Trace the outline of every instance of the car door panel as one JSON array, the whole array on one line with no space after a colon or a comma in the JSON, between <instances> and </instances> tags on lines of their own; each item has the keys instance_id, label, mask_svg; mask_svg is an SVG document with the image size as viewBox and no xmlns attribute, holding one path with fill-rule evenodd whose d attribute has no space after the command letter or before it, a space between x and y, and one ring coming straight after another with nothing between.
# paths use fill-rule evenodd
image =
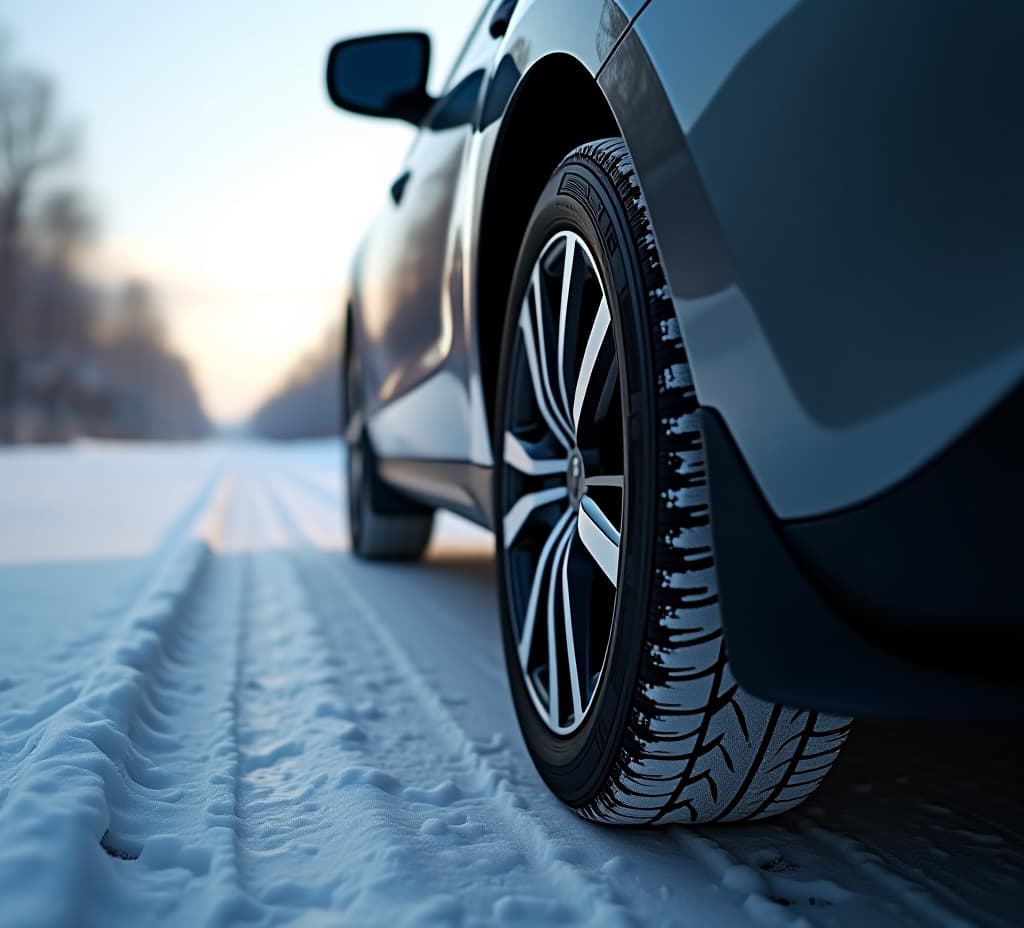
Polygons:
<instances>
[{"instance_id":1,"label":"car door panel","mask_svg":"<svg viewBox=\"0 0 1024 928\"><path fill-rule=\"evenodd\" d=\"M368 414L411 391L437 371L452 352L453 325L451 310L446 294L452 259L452 215L466 148L472 133L473 115L487 65L498 43L487 33L488 16L496 1L488 2L449 79L446 90L426 118L392 187L391 197L368 234L358 264L359 319L363 337L374 346L373 357L366 360ZM391 429L378 425L382 443Z\"/></svg>"},{"instance_id":2,"label":"car door panel","mask_svg":"<svg viewBox=\"0 0 1024 928\"><path fill-rule=\"evenodd\" d=\"M360 312L364 337L376 347L366 366L368 392L380 405L405 391L425 375L419 368L423 359L435 354L444 334L439 302L449 221L464 139L462 130L454 129L441 132L421 130L410 152L399 179L405 178L398 203L391 197L370 232L362 257Z\"/></svg>"}]
</instances>

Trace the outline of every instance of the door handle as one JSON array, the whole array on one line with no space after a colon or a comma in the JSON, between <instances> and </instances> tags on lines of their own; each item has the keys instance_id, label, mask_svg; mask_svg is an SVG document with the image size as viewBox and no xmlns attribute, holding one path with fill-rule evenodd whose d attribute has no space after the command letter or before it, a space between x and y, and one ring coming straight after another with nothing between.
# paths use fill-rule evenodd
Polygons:
<instances>
[{"instance_id":1,"label":"door handle","mask_svg":"<svg viewBox=\"0 0 1024 928\"><path fill-rule=\"evenodd\" d=\"M397 178L392 184L390 188L391 197L396 205L400 203L407 184L411 176L411 172L406 171Z\"/></svg>"},{"instance_id":2,"label":"door handle","mask_svg":"<svg viewBox=\"0 0 1024 928\"><path fill-rule=\"evenodd\" d=\"M517 0L504 0L498 6L491 19L489 29L490 35L495 38L505 35L513 12L517 4Z\"/></svg>"}]
</instances>

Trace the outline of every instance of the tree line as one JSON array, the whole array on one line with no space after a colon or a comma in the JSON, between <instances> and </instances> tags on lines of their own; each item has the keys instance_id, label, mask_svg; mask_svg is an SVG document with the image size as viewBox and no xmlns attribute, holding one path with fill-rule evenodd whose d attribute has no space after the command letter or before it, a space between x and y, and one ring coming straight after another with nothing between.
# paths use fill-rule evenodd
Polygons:
<instances>
[{"instance_id":1,"label":"tree line","mask_svg":"<svg viewBox=\"0 0 1024 928\"><path fill-rule=\"evenodd\" d=\"M195 439L210 429L187 364L171 350L155 294L143 280L129 280L117 289L91 283L83 269L85 252L97 235L97 220L82 190L59 182L78 152L78 133L60 114L55 86L47 76L12 61L9 44L0 33L0 442L61 441L84 435L117 438Z\"/></svg>"},{"instance_id":2,"label":"tree line","mask_svg":"<svg viewBox=\"0 0 1024 928\"><path fill-rule=\"evenodd\" d=\"M340 426L340 331L336 324L328 329L318 346L299 359L281 386L263 403L250 419L249 428L252 433L261 437L282 440L336 436Z\"/></svg>"}]
</instances>

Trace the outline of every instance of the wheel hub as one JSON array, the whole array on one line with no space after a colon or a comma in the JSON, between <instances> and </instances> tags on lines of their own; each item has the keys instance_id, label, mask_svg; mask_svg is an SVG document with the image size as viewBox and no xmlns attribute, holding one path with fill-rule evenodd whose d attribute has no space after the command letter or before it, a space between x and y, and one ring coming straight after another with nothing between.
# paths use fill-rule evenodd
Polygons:
<instances>
[{"instance_id":1,"label":"wheel hub","mask_svg":"<svg viewBox=\"0 0 1024 928\"><path fill-rule=\"evenodd\" d=\"M570 455L567 465L567 484L570 504L574 508L578 508L581 500L586 491L586 478L582 455L578 449L574 449Z\"/></svg>"}]
</instances>

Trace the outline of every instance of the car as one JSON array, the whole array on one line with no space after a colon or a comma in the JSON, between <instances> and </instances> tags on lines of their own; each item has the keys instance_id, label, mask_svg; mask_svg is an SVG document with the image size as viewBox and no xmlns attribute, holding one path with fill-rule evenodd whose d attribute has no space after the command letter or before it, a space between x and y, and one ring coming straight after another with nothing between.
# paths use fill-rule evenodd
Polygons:
<instances>
[{"instance_id":1,"label":"car","mask_svg":"<svg viewBox=\"0 0 1024 928\"><path fill-rule=\"evenodd\" d=\"M365 36L336 43L326 63L329 98L344 110L413 123L417 135L387 202L357 247L344 314L343 395L351 546L361 558L417 558L427 547L435 509L453 511L495 531L500 616L510 689L526 745L545 783L568 805L593 821L631 825L752 820L791 810L812 794L837 759L854 717L973 723L1021 719L1020 647L1024 578L1024 417L1024 129L1016 114L1024 88L1024 6L875 0L839 5L819 0L736 0L728 6L685 0L489 0L438 97L427 92L431 42L424 32Z\"/></svg>"}]
</instances>

